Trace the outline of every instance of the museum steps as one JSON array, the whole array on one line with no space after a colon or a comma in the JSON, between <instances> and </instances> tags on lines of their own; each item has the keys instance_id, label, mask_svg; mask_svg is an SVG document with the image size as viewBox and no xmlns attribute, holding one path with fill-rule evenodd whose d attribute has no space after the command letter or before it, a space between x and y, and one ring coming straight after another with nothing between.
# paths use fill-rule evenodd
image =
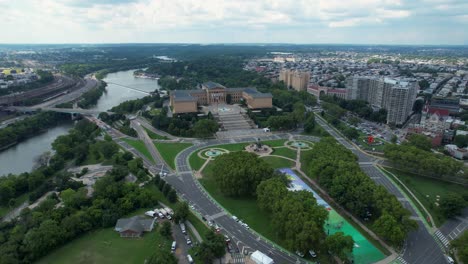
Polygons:
<instances>
[{"instance_id":1,"label":"museum steps","mask_svg":"<svg viewBox=\"0 0 468 264\"><path fill-rule=\"evenodd\" d=\"M239 113L224 113L226 114L221 114L217 116L217 118L222 130L240 130L256 128L254 123L247 115Z\"/></svg>"}]
</instances>

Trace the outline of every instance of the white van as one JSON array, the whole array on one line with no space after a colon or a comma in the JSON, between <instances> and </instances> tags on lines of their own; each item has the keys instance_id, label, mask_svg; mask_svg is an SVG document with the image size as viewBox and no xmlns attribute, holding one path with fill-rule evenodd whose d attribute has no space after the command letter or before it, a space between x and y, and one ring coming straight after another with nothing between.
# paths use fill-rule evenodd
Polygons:
<instances>
[{"instance_id":1,"label":"white van","mask_svg":"<svg viewBox=\"0 0 468 264\"><path fill-rule=\"evenodd\" d=\"M171 251L174 252L176 248L176 241L174 241L172 242Z\"/></svg>"},{"instance_id":2,"label":"white van","mask_svg":"<svg viewBox=\"0 0 468 264\"><path fill-rule=\"evenodd\" d=\"M190 264L192 264L193 263L193 259L192 258L190 255L187 255L187 259Z\"/></svg>"}]
</instances>

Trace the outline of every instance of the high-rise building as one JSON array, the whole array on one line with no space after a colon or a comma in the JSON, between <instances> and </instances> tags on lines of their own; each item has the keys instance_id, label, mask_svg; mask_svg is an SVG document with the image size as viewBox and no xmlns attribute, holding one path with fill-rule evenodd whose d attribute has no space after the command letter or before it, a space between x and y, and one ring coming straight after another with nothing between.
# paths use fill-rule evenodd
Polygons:
<instances>
[{"instance_id":1,"label":"high-rise building","mask_svg":"<svg viewBox=\"0 0 468 264\"><path fill-rule=\"evenodd\" d=\"M366 100L373 108L383 108L387 110L387 123L403 124L412 111L413 104L416 98L418 87L418 83L414 80L409 81L403 80L399 80L383 77L371 77L355 76L347 79L346 84L348 90L347 95L347 99L353 99Z\"/></svg>"},{"instance_id":2,"label":"high-rise building","mask_svg":"<svg viewBox=\"0 0 468 264\"><path fill-rule=\"evenodd\" d=\"M284 82L288 88L291 88L298 91L306 91L307 89L310 77L310 73L308 72L294 71L286 69L285 69L280 72L279 80Z\"/></svg>"}]
</instances>

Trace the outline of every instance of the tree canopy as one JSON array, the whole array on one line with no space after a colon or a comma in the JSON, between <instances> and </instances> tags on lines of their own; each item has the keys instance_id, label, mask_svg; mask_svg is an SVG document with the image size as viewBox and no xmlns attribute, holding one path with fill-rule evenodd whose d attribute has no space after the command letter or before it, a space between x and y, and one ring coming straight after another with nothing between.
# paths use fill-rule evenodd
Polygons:
<instances>
[{"instance_id":1,"label":"tree canopy","mask_svg":"<svg viewBox=\"0 0 468 264\"><path fill-rule=\"evenodd\" d=\"M234 197L254 196L257 186L260 182L273 176L274 172L267 162L261 159L255 153L241 152L233 152L231 153L225 154L218 157L213 161L213 173L215 182L223 194Z\"/></svg>"}]
</instances>

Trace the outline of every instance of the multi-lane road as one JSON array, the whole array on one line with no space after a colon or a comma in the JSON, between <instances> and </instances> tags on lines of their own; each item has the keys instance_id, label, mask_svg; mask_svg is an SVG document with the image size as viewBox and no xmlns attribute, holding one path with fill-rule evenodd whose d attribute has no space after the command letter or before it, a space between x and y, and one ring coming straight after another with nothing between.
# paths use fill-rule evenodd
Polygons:
<instances>
[{"instance_id":1,"label":"multi-lane road","mask_svg":"<svg viewBox=\"0 0 468 264\"><path fill-rule=\"evenodd\" d=\"M383 186L399 200L405 208L407 208L411 213L413 219L417 220L418 224L418 229L409 233L402 253L398 260L404 264L406 263L415 264L433 264L448 263L441 248L429 231L427 230L419 216L411 204L400 191L374 164L375 158L363 152L350 143L319 117L316 119L317 123L331 135L340 143L355 154L358 158L358 161L361 168L368 176L378 184Z\"/></svg>"},{"instance_id":2,"label":"multi-lane road","mask_svg":"<svg viewBox=\"0 0 468 264\"><path fill-rule=\"evenodd\" d=\"M257 250L269 255L277 263L306 263L303 259L289 252L281 250L255 233L242 226L237 222L207 194L194 177L193 172L188 162L189 155L199 150L213 145L247 142L255 142L258 138L246 138L215 140L196 141L194 145L180 152L176 158L176 172L168 175L165 180L171 184L182 198L192 204L199 213L207 219L215 222L232 240L240 250L246 250L250 252ZM426 263L431 264L448 263L439 245L431 234L425 227L412 205L399 190L375 165L376 158L363 152L350 143L318 117L316 121L340 143L357 155L359 164L363 171L378 184L382 185L398 199L412 214L412 218L418 221L418 229L410 233L406 241L403 251L398 259L400 263L422 264ZM261 140L288 139L294 138L299 139L306 139L317 142L318 138L287 134L275 134L260 137ZM116 134L116 141L127 149L140 156L138 152L124 142ZM146 166L154 173L159 173L161 169L144 158Z\"/></svg>"},{"instance_id":3,"label":"multi-lane road","mask_svg":"<svg viewBox=\"0 0 468 264\"><path fill-rule=\"evenodd\" d=\"M214 201L209 196L194 178L192 171L188 162L188 157L194 152L207 147L214 145L247 142L255 142L257 138L243 138L241 139L209 140L190 147L179 153L176 158L176 165L177 173L169 175L165 180L171 184L177 190L181 197L191 203L200 214L210 221L214 221L222 230L222 232L229 236L233 242L241 251L245 250L251 252L258 250L270 256L276 263L305 263L305 261L299 257L286 251L281 250L255 233L242 226L237 222L222 208ZM260 136L261 140L287 139L292 136L288 134ZM316 137L310 137L309 140L317 141Z\"/></svg>"}]
</instances>

